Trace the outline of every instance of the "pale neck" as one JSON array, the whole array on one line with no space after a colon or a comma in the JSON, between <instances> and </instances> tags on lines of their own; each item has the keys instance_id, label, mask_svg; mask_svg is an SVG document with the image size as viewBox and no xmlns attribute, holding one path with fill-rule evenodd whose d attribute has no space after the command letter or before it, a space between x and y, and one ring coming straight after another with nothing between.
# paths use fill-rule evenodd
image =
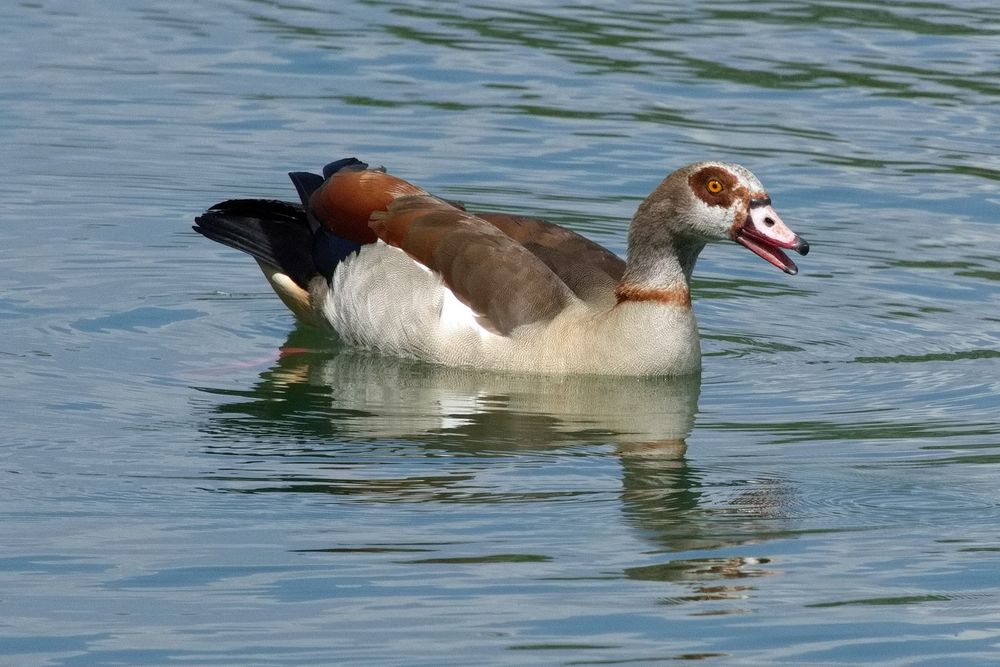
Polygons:
<instances>
[{"instance_id":1,"label":"pale neck","mask_svg":"<svg viewBox=\"0 0 1000 667\"><path fill-rule=\"evenodd\" d=\"M665 228L661 220L670 218L661 211L655 211L644 203L638 210L630 228L626 267L620 285L629 285L642 290L689 290L690 282L697 258L704 246L704 242L683 238Z\"/></svg>"}]
</instances>

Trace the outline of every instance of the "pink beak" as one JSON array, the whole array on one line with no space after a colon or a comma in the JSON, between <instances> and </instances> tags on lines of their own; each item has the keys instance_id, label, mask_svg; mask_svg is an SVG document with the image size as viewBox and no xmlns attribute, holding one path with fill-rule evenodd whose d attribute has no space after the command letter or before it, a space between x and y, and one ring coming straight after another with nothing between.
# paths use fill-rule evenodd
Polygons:
<instances>
[{"instance_id":1,"label":"pink beak","mask_svg":"<svg viewBox=\"0 0 1000 667\"><path fill-rule=\"evenodd\" d=\"M786 273L793 275L797 273L797 267L781 249L791 249L803 256L809 253L809 244L786 226L772 207L770 198L765 195L757 198L751 199L747 217L743 225L735 230L734 240Z\"/></svg>"}]
</instances>

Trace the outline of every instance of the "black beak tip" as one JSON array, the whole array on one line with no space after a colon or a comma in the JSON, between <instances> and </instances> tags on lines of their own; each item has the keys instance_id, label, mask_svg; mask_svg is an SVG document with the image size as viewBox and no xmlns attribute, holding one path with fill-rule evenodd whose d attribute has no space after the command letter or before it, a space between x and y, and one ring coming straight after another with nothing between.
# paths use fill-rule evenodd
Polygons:
<instances>
[{"instance_id":1,"label":"black beak tip","mask_svg":"<svg viewBox=\"0 0 1000 667\"><path fill-rule=\"evenodd\" d=\"M810 245L807 241L800 237L796 237L796 244L794 250L798 253L803 256L808 255L810 249Z\"/></svg>"}]
</instances>

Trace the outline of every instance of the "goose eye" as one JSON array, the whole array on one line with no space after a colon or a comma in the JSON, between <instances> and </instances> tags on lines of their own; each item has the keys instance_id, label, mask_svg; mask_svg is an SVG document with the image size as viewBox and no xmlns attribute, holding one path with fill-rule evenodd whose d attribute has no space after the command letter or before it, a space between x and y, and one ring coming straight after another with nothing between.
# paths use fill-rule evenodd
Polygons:
<instances>
[{"instance_id":1,"label":"goose eye","mask_svg":"<svg viewBox=\"0 0 1000 667\"><path fill-rule=\"evenodd\" d=\"M717 194L723 190L723 185L718 179L712 179L708 181L706 186L708 191L713 194Z\"/></svg>"}]
</instances>

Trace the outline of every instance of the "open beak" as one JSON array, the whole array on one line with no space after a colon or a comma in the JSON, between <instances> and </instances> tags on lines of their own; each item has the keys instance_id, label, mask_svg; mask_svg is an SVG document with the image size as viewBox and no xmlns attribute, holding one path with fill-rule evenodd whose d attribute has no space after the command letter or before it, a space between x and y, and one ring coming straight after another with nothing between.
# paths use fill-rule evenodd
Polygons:
<instances>
[{"instance_id":1,"label":"open beak","mask_svg":"<svg viewBox=\"0 0 1000 667\"><path fill-rule=\"evenodd\" d=\"M786 273L793 275L798 272L797 266L781 249L791 249L803 256L809 253L809 244L803 239L792 232L782 221L772 207L770 198L766 196L751 199L746 219L743 224L736 228L733 236L734 240Z\"/></svg>"}]
</instances>

